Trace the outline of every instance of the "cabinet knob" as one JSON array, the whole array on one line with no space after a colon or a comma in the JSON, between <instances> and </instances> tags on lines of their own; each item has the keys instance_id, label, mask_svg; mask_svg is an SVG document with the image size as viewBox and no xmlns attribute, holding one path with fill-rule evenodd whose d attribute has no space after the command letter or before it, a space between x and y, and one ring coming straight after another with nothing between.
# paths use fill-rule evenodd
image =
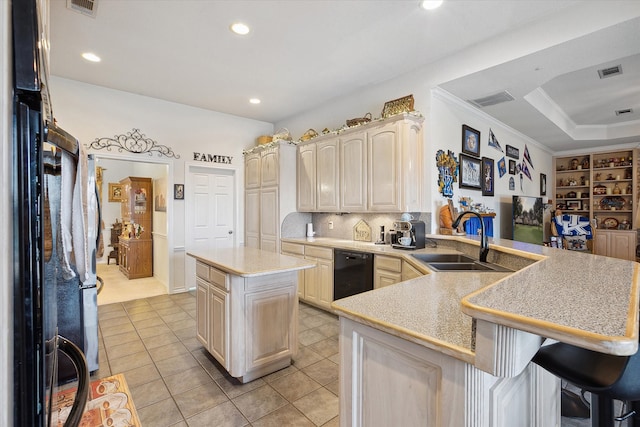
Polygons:
<instances>
[{"instance_id":1,"label":"cabinet knob","mask_svg":"<svg viewBox=\"0 0 640 427\"><path fill-rule=\"evenodd\" d=\"M228 234L232 235L230 234L233 234L233 232L234 231L230 230L229 229Z\"/></svg>"}]
</instances>

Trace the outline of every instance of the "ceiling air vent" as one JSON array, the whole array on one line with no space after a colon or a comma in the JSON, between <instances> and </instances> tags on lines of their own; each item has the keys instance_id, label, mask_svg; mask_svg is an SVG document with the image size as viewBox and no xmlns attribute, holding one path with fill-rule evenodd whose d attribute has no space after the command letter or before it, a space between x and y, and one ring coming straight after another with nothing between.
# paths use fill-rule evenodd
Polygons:
<instances>
[{"instance_id":1,"label":"ceiling air vent","mask_svg":"<svg viewBox=\"0 0 640 427\"><path fill-rule=\"evenodd\" d=\"M94 17L95 18L97 10L97 6L98 0L67 0L67 8L88 16Z\"/></svg>"},{"instance_id":2,"label":"ceiling air vent","mask_svg":"<svg viewBox=\"0 0 640 427\"><path fill-rule=\"evenodd\" d=\"M505 102L512 101L515 99L508 91L502 91L495 94L484 97L471 100L467 101L479 108L487 107Z\"/></svg>"},{"instance_id":3,"label":"ceiling air vent","mask_svg":"<svg viewBox=\"0 0 640 427\"><path fill-rule=\"evenodd\" d=\"M615 66L598 70L598 72L600 79L622 74L622 70L621 65L617 65Z\"/></svg>"},{"instance_id":4,"label":"ceiling air vent","mask_svg":"<svg viewBox=\"0 0 640 427\"><path fill-rule=\"evenodd\" d=\"M633 109L629 108L626 109L618 110L615 111L615 113L618 117L619 116L627 114L629 114L633 113Z\"/></svg>"}]
</instances>

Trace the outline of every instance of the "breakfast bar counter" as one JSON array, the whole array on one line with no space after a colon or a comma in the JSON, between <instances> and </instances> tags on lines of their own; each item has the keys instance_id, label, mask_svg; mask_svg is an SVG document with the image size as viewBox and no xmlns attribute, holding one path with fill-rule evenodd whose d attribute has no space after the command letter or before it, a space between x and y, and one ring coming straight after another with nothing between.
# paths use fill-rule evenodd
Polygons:
<instances>
[{"instance_id":1,"label":"breakfast bar counter","mask_svg":"<svg viewBox=\"0 0 640 427\"><path fill-rule=\"evenodd\" d=\"M546 337L592 350L619 355L630 355L638 350L638 263L505 240L494 239L490 245L489 261L514 269L513 273L493 272L434 272L402 283L335 301L332 306L341 319L341 425L384 425L385 421L413 426L418 419L427 425L491 426L510 425L559 426L558 380L530 361ZM477 237L430 236L437 244L435 249L424 248L424 252L453 250L475 256L480 241ZM406 390L412 391L414 406L406 400ZM369 403L385 399L384 409ZM411 258L410 252L396 255Z\"/></svg>"}]
</instances>

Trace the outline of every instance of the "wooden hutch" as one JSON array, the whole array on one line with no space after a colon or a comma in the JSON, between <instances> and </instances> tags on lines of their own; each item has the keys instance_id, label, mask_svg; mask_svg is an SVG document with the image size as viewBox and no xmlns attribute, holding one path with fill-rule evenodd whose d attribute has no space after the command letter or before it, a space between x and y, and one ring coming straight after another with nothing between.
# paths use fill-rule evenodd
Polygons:
<instances>
[{"instance_id":1,"label":"wooden hutch","mask_svg":"<svg viewBox=\"0 0 640 427\"><path fill-rule=\"evenodd\" d=\"M152 213L153 199L153 183L151 178L128 177L121 180L122 189L121 214L123 221L122 233L119 238L119 247L118 254L120 271L129 279L148 277L153 275Z\"/></svg>"}]
</instances>

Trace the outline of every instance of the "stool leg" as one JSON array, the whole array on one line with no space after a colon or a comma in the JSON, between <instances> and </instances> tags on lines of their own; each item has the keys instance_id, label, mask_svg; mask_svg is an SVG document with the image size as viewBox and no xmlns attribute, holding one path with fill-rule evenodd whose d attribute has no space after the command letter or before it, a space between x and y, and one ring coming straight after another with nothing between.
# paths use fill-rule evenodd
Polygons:
<instances>
[{"instance_id":1,"label":"stool leg","mask_svg":"<svg viewBox=\"0 0 640 427\"><path fill-rule=\"evenodd\" d=\"M599 396L591 392L591 427L614 427L613 400L610 398Z\"/></svg>"}]
</instances>

